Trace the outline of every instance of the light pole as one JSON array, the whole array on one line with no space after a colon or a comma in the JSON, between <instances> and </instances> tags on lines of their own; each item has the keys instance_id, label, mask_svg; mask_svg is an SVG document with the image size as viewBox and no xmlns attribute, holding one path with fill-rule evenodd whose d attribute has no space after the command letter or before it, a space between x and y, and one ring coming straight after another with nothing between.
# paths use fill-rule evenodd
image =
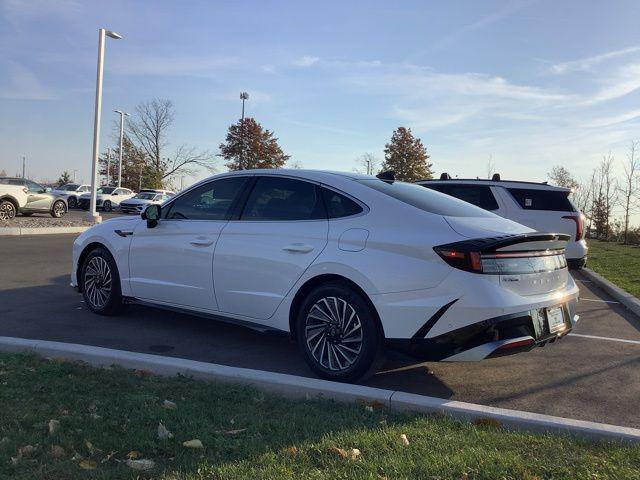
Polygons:
<instances>
[{"instance_id":1,"label":"light pole","mask_svg":"<svg viewBox=\"0 0 640 480\"><path fill-rule=\"evenodd\" d=\"M240 160L240 164L243 160L244 146L244 120L245 104L245 100L248 100L249 96L247 92L241 92L240 94L240 98L242 101L241 127L241 141Z\"/></svg>"},{"instance_id":2,"label":"light pole","mask_svg":"<svg viewBox=\"0 0 640 480\"><path fill-rule=\"evenodd\" d=\"M113 149L109 148L107 150L107 163L108 161L106 176L106 185L109 186L110 184L110 168L111 160L112 150Z\"/></svg>"},{"instance_id":3,"label":"light pole","mask_svg":"<svg viewBox=\"0 0 640 480\"><path fill-rule=\"evenodd\" d=\"M73 172L73 181L75 184L76 180L76 177L77 169L74 169Z\"/></svg>"},{"instance_id":4,"label":"light pole","mask_svg":"<svg viewBox=\"0 0 640 480\"><path fill-rule=\"evenodd\" d=\"M87 219L92 222L99 223L101 219L96 210L98 159L99 153L99 142L102 98L102 90L104 63L105 36L115 39L122 39L122 36L114 32L101 28L99 31L98 56L97 65L96 90L95 103L94 129L93 150L91 176L91 195L89 212L87 214Z\"/></svg>"},{"instance_id":5,"label":"light pole","mask_svg":"<svg viewBox=\"0 0 640 480\"><path fill-rule=\"evenodd\" d=\"M26 158L24 155L22 158L22 177L24 180L25 176Z\"/></svg>"},{"instance_id":6,"label":"light pole","mask_svg":"<svg viewBox=\"0 0 640 480\"><path fill-rule=\"evenodd\" d=\"M121 187L122 169L123 147L124 125L124 117L129 115L128 113L118 110L113 110L120 115L120 129L119 152L119 158L118 181L118 187Z\"/></svg>"}]
</instances>

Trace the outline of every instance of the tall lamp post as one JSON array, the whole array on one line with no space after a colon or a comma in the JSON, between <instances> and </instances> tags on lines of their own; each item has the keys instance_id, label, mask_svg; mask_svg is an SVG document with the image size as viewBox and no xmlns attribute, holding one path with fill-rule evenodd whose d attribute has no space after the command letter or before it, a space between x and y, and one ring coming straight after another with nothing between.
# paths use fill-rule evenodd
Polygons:
<instances>
[{"instance_id":1,"label":"tall lamp post","mask_svg":"<svg viewBox=\"0 0 640 480\"><path fill-rule=\"evenodd\" d=\"M122 170L123 148L124 124L124 117L129 115L128 113L118 110L113 110L120 115L120 127L119 150L119 158L118 181L118 187L121 187Z\"/></svg>"},{"instance_id":2,"label":"tall lamp post","mask_svg":"<svg viewBox=\"0 0 640 480\"><path fill-rule=\"evenodd\" d=\"M241 143L240 160L240 164L243 160L244 146L244 124L245 104L245 100L248 100L249 96L247 92L241 92L240 94L240 98L242 101L241 127Z\"/></svg>"},{"instance_id":3,"label":"tall lamp post","mask_svg":"<svg viewBox=\"0 0 640 480\"><path fill-rule=\"evenodd\" d=\"M122 36L114 32L101 28L99 34L97 69L95 105L94 130L91 183L91 195L89 212L87 214L87 220L98 223L102 220L96 210L97 188L97 178L98 164L100 127L102 100L102 90L104 63L105 37L107 36L113 39L122 39Z\"/></svg>"}]
</instances>

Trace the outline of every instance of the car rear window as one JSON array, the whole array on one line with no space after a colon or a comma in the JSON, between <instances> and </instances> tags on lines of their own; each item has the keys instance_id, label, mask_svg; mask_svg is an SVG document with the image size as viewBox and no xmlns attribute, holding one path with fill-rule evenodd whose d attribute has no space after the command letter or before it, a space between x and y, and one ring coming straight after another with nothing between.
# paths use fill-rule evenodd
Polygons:
<instances>
[{"instance_id":1,"label":"car rear window","mask_svg":"<svg viewBox=\"0 0 640 480\"><path fill-rule=\"evenodd\" d=\"M533 189L513 188L507 188L509 192L521 207L526 210L536 210L555 211L572 212L577 211L568 198L569 192L556 190Z\"/></svg>"},{"instance_id":2,"label":"car rear window","mask_svg":"<svg viewBox=\"0 0 640 480\"><path fill-rule=\"evenodd\" d=\"M489 186L487 185L448 184L436 184L428 183L422 185L428 188L441 192L477 206L486 210L497 210L499 206Z\"/></svg>"},{"instance_id":3,"label":"car rear window","mask_svg":"<svg viewBox=\"0 0 640 480\"><path fill-rule=\"evenodd\" d=\"M420 185L402 182L387 182L378 179L374 180L365 179L367 180L359 180L360 183L408 204L427 212L439 215L457 217L494 217L495 215L476 206L453 197L424 187Z\"/></svg>"}]
</instances>

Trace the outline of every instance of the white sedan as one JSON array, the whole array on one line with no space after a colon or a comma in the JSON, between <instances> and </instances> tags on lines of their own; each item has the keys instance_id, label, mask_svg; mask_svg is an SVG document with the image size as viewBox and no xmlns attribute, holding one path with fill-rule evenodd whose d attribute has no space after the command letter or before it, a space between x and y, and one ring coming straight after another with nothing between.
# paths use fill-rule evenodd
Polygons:
<instances>
[{"instance_id":1,"label":"white sedan","mask_svg":"<svg viewBox=\"0 0 640 480\"><path fill-rule=\"evenodd\" d=\"M399 348L425 360L472 361L524 351L552 342L568 333L575 324L578 289L567 270L564 250L568 235L537 232L462 201L417 185L394 181L392 174L379 178L357 174L296 170L252 170L222 174L205 180L178 194L162 206L150 205L140 217L122 217L109 220L82 233L73 244L72 285L82 292L87 306L97 314L117 314L124 303L141 303L231 321L252 327L290 332L310 367L323 378L352 382L375 370L386 348Z\"/></svg>"},{"instance_id":2,"label":"white sedan","mask_svg":"<svg viewBox=\"0 0 640 480\"><path fill-rule=\"evenodd\" d=\"M140 214L149 204L161 204L171 198L175 194L172 192L166 191L144 190L133 197L120 203L120 208L121 212L130 214L133 213Z\"/></svg>"},{"instance_id":3,"label":"white sedan","mask_svg":"<svg viewBox=\"0 0 640 480\"><path fill-rule=\"evenodd\" d=\"M96 208L108 212L119 206L122 201L132 198L135 194L132 190L125 188L104 186L97 189L96 202ZM78 206L84 210L88 210L90 206L91 193L86 193L81 195L78 201Z\"/></svg>"}]
</instances>

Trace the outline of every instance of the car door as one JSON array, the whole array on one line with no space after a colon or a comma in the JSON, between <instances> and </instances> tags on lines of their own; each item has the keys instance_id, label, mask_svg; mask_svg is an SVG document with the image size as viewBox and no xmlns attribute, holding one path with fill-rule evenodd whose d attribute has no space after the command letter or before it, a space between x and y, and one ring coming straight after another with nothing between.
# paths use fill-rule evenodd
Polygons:
<instances>
[{"instance_id":1,"label":"car door","mask_svg":"<svg viewBox=\"0 0 640 480\"><path fill-rule=\"evenodd\" d=\"M303 180L281 176L258 176L239 218L228 223L219 239L214 258L214 280L216 297L220 311L261 320L267 319L274 314L278 306L296 282L327 245L328 222L318 185Z\"/></svg>"},{"instance_id":2,"label":"car door","mask_svg":"<svg viewBox=\"0 0 640 480\"><path fill-rule=\"evenodd\" d=\"M25 184L28 189L28 196L27 203L23 210L36 211L50 211L52 200L52 195L46 192L45 187L29 180L25 180Z\"/></svg>"},{"instance_id":3,"label":"car door","mask_svg":"<svg viewBox=\"0 0 640 480\"><path fill-rule=\"evenodd\" d=\"M146 222L139 222L134 231L129 252L130 285L133 295L140 299L201 310L218 310L213 288L213 253L221 231L227 222L234 202L242 189L247 177L235 176L212 181L185 192L162 209L162 218L154 228L148 228Z\"/></svg>"}]
</instances>

